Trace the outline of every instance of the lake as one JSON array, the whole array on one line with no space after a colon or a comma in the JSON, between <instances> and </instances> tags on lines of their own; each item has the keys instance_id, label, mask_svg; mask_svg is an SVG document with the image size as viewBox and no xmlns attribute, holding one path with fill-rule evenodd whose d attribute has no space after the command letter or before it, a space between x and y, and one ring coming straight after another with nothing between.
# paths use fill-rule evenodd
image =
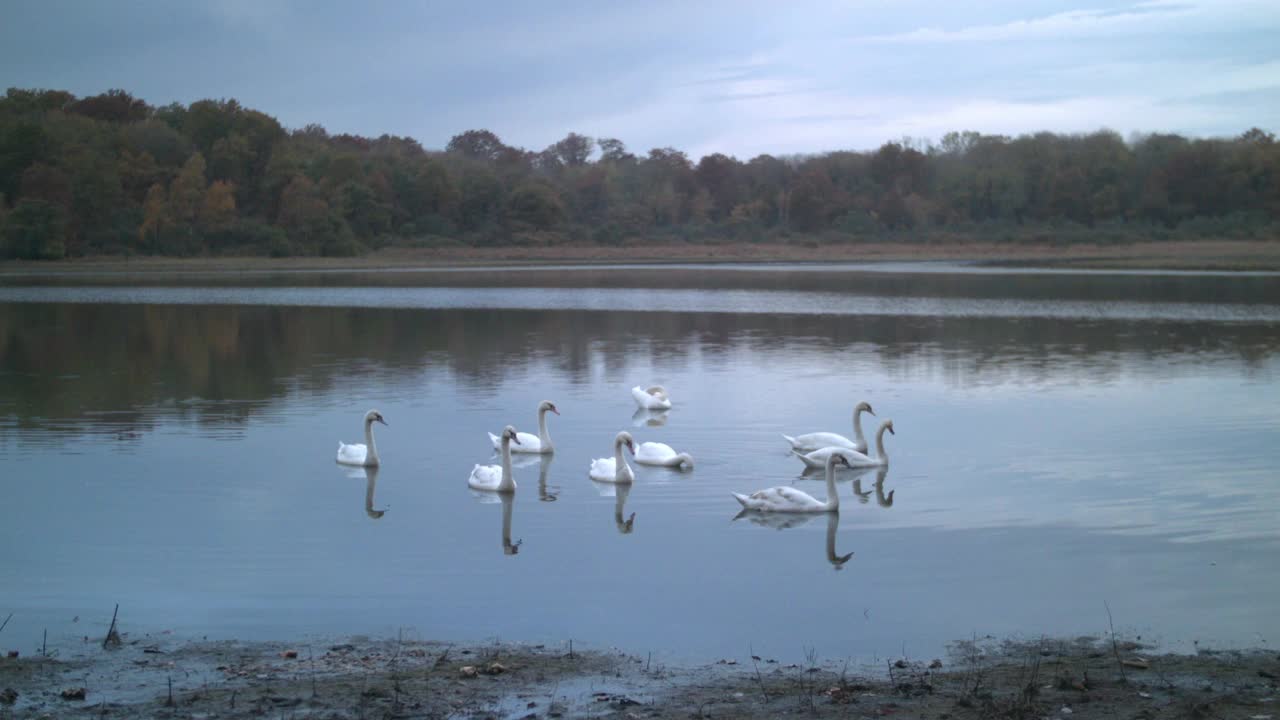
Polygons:
<instances>
[{"instance_id":1,"label":"lake","mask_svg":"<svg viewBox=\"0 0 1280 720\"><path fill-rule=\"evenodd\" d=\"M734 657L929 657L965 637L1105 634L1111 609L1117 631L1175 650L1269 645L1280 625L1280 277L1275 274L1063 272L902 263L876 265L534 267L411 272L0 276L0 618L14 612L0 647L34 650L47 627L51 646L103 634L117 602L125 631L215 638L276 639L353 634L583 644L694 662ZM851 408L862 399L874 405L865 432L891 417L888 472L841 473L838 516L742 517L731 493L789 484L823 498L822 474L805 475L780 435L826 430L850 435ZM554 458L516 461L517 491L509 502L472 493L465 482L474 464L497 462L486 434L509 424L536 433L535 407L552 399L563 414L549 418ZM612 455L613 436L623 429L694 455L692 472L639 466L630 491L588 480L590 459ZM362 442L362 414L378 408L390 425L375 427L383 465L375 473L334 464L337 442ZM666 414L639 414L628 389L654 383L667 386L675 406Z\"/></svg>"}]
</instances>

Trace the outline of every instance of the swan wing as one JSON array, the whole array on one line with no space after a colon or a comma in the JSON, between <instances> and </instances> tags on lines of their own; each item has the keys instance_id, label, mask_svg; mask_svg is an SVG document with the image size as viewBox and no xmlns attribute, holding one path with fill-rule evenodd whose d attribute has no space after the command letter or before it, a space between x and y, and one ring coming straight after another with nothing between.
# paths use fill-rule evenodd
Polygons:
<instances>
[{"instance_id":1,"label":"swan wing","mask_svg":"<svg viewBox=\"0 0 1280 720\"><path fill-rule=\"evenodd\" d=\"M616 463L614 458L601 458L592 460L589 472L589 476L591 479L603 482L615 482Z\"/></svg>"},{"instance_id":2,"label":"swan wing","mask_svg":"<svg viewBox=\"0 0 1280 720\"><path fill-rule=\"evenodd\" d=\"M517 436L518 444L514 443L510 446L512 453L540 453L542 448L540 438L536 435L525 432L517 432Z\"/></svg>"},{"instance_id":3,"label":"swan wing","mask_svg":"<svg viewBox=\"0 0 1280 720\"><path fill-rule=\"evenodd\" d=\"M336 458L337 463L351 465L364 465L367 455L367 447L363 444L345 444L339 441L339 445Z\"/></svg>"},{"instance_id":4,"label":"swan wing","mask_svg":"<svg viewBox=\"0 0 1280 720\"><path fill-rule=\"evenodd\" d=\"M640 444L636 451L635 458L636 462L644 464L666 464L674 460L676 456L676 452L670 446L663 443L655 442L646 442Z\"/></svg>"},{"instance_id":5,"label":"swan wing","mask_svg":"<svg viewBox=\"0 0 1280 720\"><path fill-rule=\"evenodd\" d=\"M499 465L490 465L484 466L476 464L468 480L468 486L476 490L496 491L502 479L502 467Z\"/></svg>"},{"instance_id":6,"label":"swan wing","mask_svg":"<svg viewBox=\"0 0 1280 720\"><path fill-rule=\"evenodd\" d=\"M826 509L826 504L817 500L804 492L788 486L780 486L757 491L748 496L734 495L745 508L765 512L812 512Z\"/></svg>"},{"instance_id":7,"label":"swan wing","mask_svg":"<svg viewBox=\"0 0 1280 720\"><path fill-rule=\"evenodd\" d=\"M657 410L668 409L672 406L664 391L661 395L653 394L638 386L634 386L631 390L633 397L639 406L643 408Z\"/></svg>"},{"instance_id":8,"label":"swan wing","mask_svg":"<svg viewBox=\"0 0 1280 720\"><path fill-rule=\"evenodd\" d=\"M802 450L806 452L827 447L842 447L863 452L867 451L864 443L860 448L858 443L839 434L827 432L814 432L788 439L795 449Z\"/></svg>"}]
</instances>

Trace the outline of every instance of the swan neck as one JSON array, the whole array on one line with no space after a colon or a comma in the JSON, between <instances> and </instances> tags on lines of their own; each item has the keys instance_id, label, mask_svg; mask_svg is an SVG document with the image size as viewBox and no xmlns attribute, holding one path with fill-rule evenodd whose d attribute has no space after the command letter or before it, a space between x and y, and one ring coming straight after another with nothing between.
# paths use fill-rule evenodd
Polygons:
<instances>
[{"instance_id":1,"label":"swan neck","mask_svg":"<svg viewBox=\"0 0 1280 720\"><path fill-rule=\"evenodd\" d=\"M539 412L538 424L539 428L539 438L542 450L545 452L551 449L552 445L549 435L546 422L547 409L541 409Z\"/></svg>"},{"instance_id":2,"label":"swan neck","mask_svg":"<svg viewBox=\"0 0 1280 720\"><path fill-rule=\"evenodd\" d=\"M887 462L888 458L883 441L884 434L887 426L882 425L877 432L876 439L877 458L883 462Z\"/></svg>"},{"instance_id":3,"label":"swan neck","mask_svg":"<svg viewBox=\"0 0 1280 720\"><path fill-rule=\"evenodd\" d=\"M861 422L861 416L864 411L862 408L856 408L853 414L853 424L855 439L864 446L866 442Z\"/></svg>"},{"instance_id":4,"label":"swan neck","mask_svg":"<svg viewBox=\"0 0 1280 720\"><path fill-rule=\"evenodd\" d=\"M501 458L502 476L498 488L499 491L509 491L514 489L514 481L511 462L510 439L504 434L501 445Z\"/></svg>"},{"instance_id":5,"label":"swan neck","mask_svg":"<svg viewBox=\"0 0 1280 720\"><path fill-rule=\"evenodd\" d=\"M692 457L687 453L681 453L677 455L677 465L684 465L688 467L688 468L692 468L694 463Z\"/></svg>"},{"instance_id":6,"label":"swan neck","mask_svg":"<svg viewBox=\"0 0 1280 720\"><path fill-rule=\"evenodd\" d=\"M365 464L371 466L375 466L379 464L379 460L374 439L373 426L373 420L366 420L365 425L365 437L367 450Z\"/></svg>"},{"instance_id":7,"label":"swan neck","mask_svg":"<svg viewBox=\"0 0 1280 720\"><path fill-rule=\"evenodd\" d=\"M835 480L835 465L834 458L837 457L833 455L826 464L825 471L825 476L827 487L827 500L826 504L829 510L836 510L839 506L839 497L837 491Z\"/></svg>"}]
</instances>

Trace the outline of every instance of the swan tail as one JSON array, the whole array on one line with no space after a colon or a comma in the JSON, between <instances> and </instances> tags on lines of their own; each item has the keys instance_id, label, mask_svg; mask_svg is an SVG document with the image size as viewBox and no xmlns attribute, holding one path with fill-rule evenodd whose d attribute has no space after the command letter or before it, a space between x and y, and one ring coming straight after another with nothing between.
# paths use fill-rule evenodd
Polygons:
<instances>
[{"instance_id":1,"label":"swan tail","mask_svg":"<svg viewBox=\"0 0 1280 720\"><path fill-rule=\"evenodd\" d=\"M798 449L800 445L798 440L794 437L783 434L782 436L791 446L793 450Z\"/></svg>"},{"instance_id":2,"label":"swan tail","mask_svg":"<svg viewBox=\"0 0 1280 720\"><path fill-rule=\"evenodd\" d=\"M492 433L487 433L491 441L492 445L496 448L500 448L500 444L501 440L499 436L497 436Z\"/></svg>"},{"instance_id":3,"label":"swan tail","mask_svg":"<svg viewBox=\"0 0 1280 720\"><path fill-rule=\"evenodd\" d=\"M749 503L749 499L747 496L736 493L730 493L745 509L750 509Z\"/></svg>"}]
</instances>

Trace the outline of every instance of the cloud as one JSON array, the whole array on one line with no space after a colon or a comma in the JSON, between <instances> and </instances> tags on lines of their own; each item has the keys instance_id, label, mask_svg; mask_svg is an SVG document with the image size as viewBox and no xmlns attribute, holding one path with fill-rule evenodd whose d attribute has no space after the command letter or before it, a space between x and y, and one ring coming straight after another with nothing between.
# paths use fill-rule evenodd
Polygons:
<instances>
[{"instance_id":1,"label":"cloud","mask_svg":"<svg viewBox=\"0 0 1280 720\"><path fill-rule=\"evenodd\" d=\"M989 42L1040 38L1060 39L1109 35L1160 32L1169 20L1188 17L1199 13L1204 9L1190 3L1157 1L1134 4L1126 8L1106 10L1073 10L1035 18L1017 20L1000 24L979 25L964 27L955 30L927 27L900 33L859 37L855 41L870 44Z\"/></svg>"}]
</instances>

